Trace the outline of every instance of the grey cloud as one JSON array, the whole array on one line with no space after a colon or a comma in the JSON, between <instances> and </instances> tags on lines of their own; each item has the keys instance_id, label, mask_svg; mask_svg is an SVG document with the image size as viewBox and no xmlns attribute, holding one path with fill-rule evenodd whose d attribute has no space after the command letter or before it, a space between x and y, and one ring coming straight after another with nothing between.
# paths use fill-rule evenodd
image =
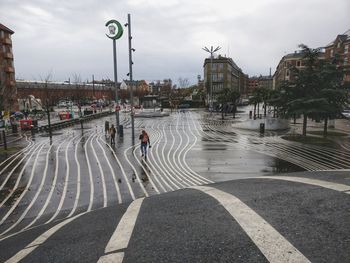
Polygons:
<instances>
[{"instance_id":1,"label":"grey cloud","mask_svg":"<svg viewBox=\"0 0 350 263\"><path fill-rule=\"evenodd\" d=\"M222 45L221 54L231 55L238 65L248 74L268 74L270 66L274 70L280 58L286 53L293 52L301 42L313 47L323 46L334 39L337 35L349 29L350 21L348 14L350 4L349 0L306 0L300 3L291 0L279 1L275 0L263 1L252 0L242 2L223 0L212 2L200 2L193 0L174 0L166 2L158 0L97 1L93 0L76 1L33 0L29 1L11 0L2 0L0 12L1 22L15 31L13 39L16 75L28 79L42 75L52 69L55 80L65 80L74 73L79 73L84 81L93 74L98 78L113 77L112 60L112 43L105 35L106 30L104 24L109 19L116 19L125 24L127 19L127 13L131 14L132 22L133 44L137 51L134 55L134 77L149 80L168 78L188 77L194 83L198 74L203 75L203 59L209 55L200 49L206 45ZM123 38L118 41L118 79L127 78L128 67L127 36L125 30Z\"/></svg>"}]
</instances>

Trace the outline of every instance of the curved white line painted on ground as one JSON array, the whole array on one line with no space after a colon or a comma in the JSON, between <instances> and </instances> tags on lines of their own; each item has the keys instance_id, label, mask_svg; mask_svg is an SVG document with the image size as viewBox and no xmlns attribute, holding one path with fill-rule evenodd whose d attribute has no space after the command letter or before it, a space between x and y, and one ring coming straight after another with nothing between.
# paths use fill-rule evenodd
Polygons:
<instances>
[{"instance_id":1,"label":"curved white line painted on ground","mask_svg":"<svg viewBox=\"0 0 350 263\"><path fill-rule=\"evenodd\" d=\"M26 158L26 157L37 149L38 149L38 145L32 145L34 146L29 149L28 150L25 154L17 163L12 169L6 177L4 181L3 182L0 187L0 192L6 184L13 173L17 168ZM0 206L1 208L1 204Z\"/></svg>"},{"instance_id":2,"label":"curved white line painted on ground","mask_svg":"<svg viewBox=\"0 0 350 263\"><path fill-rule=\"evenodd\" d=\"M212 187L202 186L194 186L193 189L199 190L211 196L217 200L231 215L238 223L256 245L258 249L262 252L268 261L274 263L286 262L293 263L311 263L308 259L273 227L259 215L239 199L233 195Z\"/></svg>"},{"instance_id":3,"label":"curved white line painted on ground","mask_svg":"<svg viewBox=\"0 0 350 263\"><path fill-rule=\"evenodd\" d=\"M81 168L79 160L77 154L77 149L80 142L80 141L85 137L81 136L76 143L74 149L74 157L77 168L77 180L76 185L77 185L75 198L74 201L73 207L71 211L68 215L67 218L72 216L75 212L78 206L81 190Z\"/></svg>"},{"instance_id":4,"label":"curved white line painted on ground","mask_svg":"<svg viewBox=\"0 0 350 263\"><path fill-rule=\"evenodd\" d=\"M0 222L0 224L1 226L4 222L12 213L24 196L28 191L30 187L32 181L34 177L35 168L40 154L43 147L44 147L45 143L42 143L36 155L32 169L32 171L28 182L27 183L25 188L21 194L6 214L2 219ZM12 193L14 193L15 189L17 189L18 185L17 183ZM19 183L19 180L18 181Z\"/></svg>"},{"instance_id":5,"label":"curved white line painted on ground","mask_svg":"<svg viewBox=\"0 0 350 263\"><path fill-rule=\"evenodd\" d=\"M164 176L164 178L166 178L168 182L172 184L176 189L180 189L181 187L176 184L174 178L168 173L167 169L164 165L162 160L164 160L164 155L161 159L159 152L161 152L164 150L160 150L160 143L158 143L156 149L154 157L154 163L159 167L159 171L162 171ZM162 131L159 127L160 127L161 123L158 123L157 126L157 130L159 130L160 134L160 141L163 145L162 149L163 149L165 144L162 140L165 137ZM155 158L156 156L157 158L156 160Z\"/></svg>"},{"instance_id":6,"label":"curved white line painted on ground","mask_svg":"<svg viewBox=\"0 0 350 263\"><path fill-rule=\"evenodd\" d=\"M25 210L16 222L10 226L7 230L1 233L0 236L4 235L11 230L21 222L27 214L31 207L33 206L42 190L47 175L49 158L49 154L52 148L53 144L51 144L47 152L46 157L46 161L44 170L43 174L42 179L38 188L35 194L35 195L28 206L27 206ZM21 230L24 230L32 225L30 224ZM36 221L31 221L34 222Z\"/></svg>"},{"instance_id":7,"label":"curved white line painted on ground","mask_svg":"<svg viewBox=\"0 0 350 263\"><path fill-rule=\"evenodd\" d=\"M173 126L171 125L170 124L169 131L172 137L172 144L168 152L167 158L168 162L171 167L173 172L175 172L181 176L187 183L189 185L193 185L198 184L187 172L183 167L181 164L176 162L176 153L180 146L181 146L180 143L174 152L173 150L172 157L173 165L171 161L170 154L171 152L174 147L175 143L176 140L172 130L173 130ZM182 137L178 131L179 116L177 113L176 123L176 127L175 129L178 133L178 135ZM181 155L181 150L178 156L178 161L179 159L179 155ZM186 147L182 147L182 149L186 148L188 145L184 146Z\"/></svg>"},{"instance_id":8,"label":"curved white line painted on ground","mask_svg":"<svg viewBox=\"0 0 350 263\"><path fill-rule=\"evenodd\" d=\"M133 200L136 200L135 195L132 189L127 177L124 169L114 151L112 147L105 141L105 143L110 150L111 150L112 154L114 157L114 158L117 162L117 163L121 170L123 176L128 188L130 194Z\"/></svg>"},{"instance_id":9,"label":"curved white line painted on ground","mask_svg":"<svg viewBox=\"0 0 350 263\"><path fill-rule=\"evenodd\" d=\"M162 171L155 158L153 154L154 150L156 153L159 145L159 142L161 137L160 132L154 129L154 124L153 124L151 129L152 133L151 138L153 136L155 143L152 143L152 146L153 150L149 153L149 157L148 157L150 161L151 162L147 163L147 167L151 170L154 177L160 187L162 188L164 192L167 192L165 186L169 188L172 192L174 190L163 177L161 173ZM163 184L159 181L162 180Z\"/></svg>"},{"instance_id":10,"label":"curved white line painted on ground","mask_svg":"<svg viewBox=\"0 0 350 263\"><path fill-rule=\"evenodd\" d=\"M112 166L108 158L105 150L99 141L102 141L101 137L103 136L101 134L96 141L98 144L103 153L105 159L107 163L109 168L112 175L112 177L115 187L117 195L117 199L119 204L122 203L122 198L118 184L116 177L116 175Z\"/></svg>"},{"instance_id":11,"label":"curved white line painted on ground","mask_svg":"<svg viewBox=\"0 0 350 263\"><path fill-rule=\"evenodd\" d=\"M87 212L91 211L93 204L94 190L94 186L93 182L91 166L89 158L87 151L87 146L88 142L92 137L95 134L91 134L86 141L84 145L85 155L87 163L89 176L90 190L89 207L88 205Z\"/></svg>"},{"instance_id":12,"label":"curved white line painted on ground","mask_svg":"<svg viewBox=\"0 0 350 263\"><path fill-rule=\"evenodd\" d=\"M71 218L67 219L51 228L42 234L29 244L23 249L18 252L12 257L6 261L4 262L7 263L12 263L21 261L23 259L31 253L48 239L60 229L64 226L76 219L84 214L85 213L82 213Z\"/></svg>"},{"instance_id":13,"label":"curved white line painted on ground","mask_svg":"<svg viewBox=\"0 0 350 263\"><path fill-rule=\"evenodd\" d=\"M137 147L134 147L133 152L133 156L134 156L136 161L141 167L147 176L154 190L159 194L160 192L158 188L154 183L152 178L149 172L144 167L142 163L139 159L135 157L136 155L136 153ZM140 180L137 172L136 168L130 163L129 164L132 168L138 180ZM147 165L147 163L148 162L144 161L144 164ZM142 183L140 181L138 182Z\"/></svg>"},{"instance_id":14,"label":"curved white line painted on ground","mask_svg":"<svg viewBox=\"0 0 350 263\"><path fill-rule=\"evenodd\" d=\"M29 157L23 166L16 180L16 182L14 186L10 191L8 195L6 197L0 204L0 209L6 202L13 194L17 189L20 181L25 170L25 169L29 163L30 160L38 148L39 149L43 144L44 143L40 143L31 153ZM6 178L10 178L9 177L13 172L20 164L19 162L11 171L8 177ZM30 154L28 152L23 159L28 155Z\"/></svg>"},{"instance_id":15,"label":"curved white line painted on ground","mask_svg":"<svg viewBox=\"0 0 350 263\"><path fill-rule=\"evenodd\" d=\"M46 223L46 224L52 222L58 215L61 210L66 196L69 180L70 170L70 166L68 156L68 149L73 140L79 136L78 134L77 136L76 136L69 140L66 146L65 151L65 152L66 172L64 181L64 185L61 198L60 197L60 201L55 213L52 216Z\"/></svg>"},{"instance_id":16,"label":"curved white line painted on ground","mask_svg":"<svg viewBox=\"0 0 350 263\"><path fill-rule=\"evenodd\" d=\"M204 182L200 182L195 176L191 176L188 172L184 165L186 163L185 158L185 154L187 149L189 150L191 149L190 140L190 139L185 129L185 124L182 120L183 126L183 131L181 136L185 135L186 139L187 137L186 147L182 147L182 148L179 153L178 156L177 160L181 170L186 171L187 176L194 182L191 184L197 185L201 184ZM186 114L187 113L183 113L182 115L181 113L181 118L185 117L187 121ZM181 160L181 155L183 156L182 161ZM179 134L180 136L180 133Z\"/></svg>"},{"instance_id":17,"label":"curved white line painted on ground","mask_svg":"<svg viewBox=\"0 0 350 263\"><path fill-rule=\"evenodd\" d=\"M94 147L92 143L94 138L95 138L95 141L97 141L97 135L93 135L95 136L90 140L90 146L93 152L95 158L97 162L98 167L100 172L102 184L103 198L103 207L107 207L108 202L107 197L107 193L105 179L104 173L102 167L102 166L97 155Z\"/></svg>"},{"instance_id":18,"label":"curved white line painted on ground","mask_svg":"<svg viewBox=\"0 0 350 263\"><path fill-rule=\"evenodd\" d=\"M30 140L30 142L26 136L26 141L29 142L27 146L21 150L10 156L0 163L0 167L9 161L13 158L15 159L13 160L8 164L0 171L0 175L18 158L23 153L30 150L31 149L35 146L34 142Z\"/></svg>"}]
</instances>

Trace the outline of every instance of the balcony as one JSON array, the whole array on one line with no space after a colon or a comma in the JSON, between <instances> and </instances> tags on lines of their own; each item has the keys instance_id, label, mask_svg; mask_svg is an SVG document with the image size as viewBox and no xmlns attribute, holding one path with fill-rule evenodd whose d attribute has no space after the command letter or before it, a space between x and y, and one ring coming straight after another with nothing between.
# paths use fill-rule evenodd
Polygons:
<instances>
[{"instance_id":1,"label":"balcony","mask_svg":"<svg viewBox=\"0 0 350 263\"><path fill-rule=\"evenodd\" d=\"M9 38L8 38L2 37L4 38L0 38L0 43L5 44L12 45L12 40Z\"/></svg>"},{"instance_id":2,"label":"balcony","mask_svg":"<svg viewBox=\"0 0 350 263\"><path fill-rule=\"evenodd\" d=\"M10 66L6 66L8 67L5 67L5 72L10 73L14 73L14 68Z\"/></svg>"},{"instance_id":3,"label":"balcony","mask_svg":"<svg viewBox=\"0 0 350 263\"><path fill-rule=\"evenodd\" d=\"M4 58L11 59L13 59L13 54L9 52L7 52L4 54Z\"/></svg>"},{"instance_id":4,"label":"balcony","mask_svg":"<svg viewBox=\"0 0 350 263\"><path fill-rule=\"evenodd\" d=\"M15 81L13 80L6 80L5 85L8 87L14 87L15 85Z\"/></svg>"}]
</instances>

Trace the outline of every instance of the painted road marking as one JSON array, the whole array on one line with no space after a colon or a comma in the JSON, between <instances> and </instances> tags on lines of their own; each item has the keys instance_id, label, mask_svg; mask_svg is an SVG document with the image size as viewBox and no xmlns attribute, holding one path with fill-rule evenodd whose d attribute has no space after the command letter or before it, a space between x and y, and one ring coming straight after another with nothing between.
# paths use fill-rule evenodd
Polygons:
<instances>
[{"instance_id":1,"label":"painted road marking","mask_svg":"<svg viewBox=\"0 0 350 263\"><path fill-rule=\"evenodd\" d=\"M100 260L99 258L98 263L109 263L113 262L114 263L120 263L122 262L124 257L124 253L122 252L118 252L120 253L114 253L110 254L100 257Z\"/></svg>"},{"instance_id":2,"label":"painted road marking","mask_svg":"<svg viewBox=\"0 0 350 263\"><path fill-rule=\"evenodd\" d=\"M97 263L110 262L123 262L124 253L122 252L108 254L114 251L121 250L127 248L129 242L140 210L144 198L140 198L135 200L131 203L123 216L120 221L117 227L109 241L104 252L109 255L101 256Z\"/></svg>"},{"instance_id":3,"label":"painted road marking","mask_svg":"<svg viewBox=\"0 0 350 263\"><path fill-rule=\"evenodd\" d=\"M84 214L84 213L77 215L69 219L67 219L51 228L42 234L23 249L21 250L16 254L5 262L6 263L15 263L20 261L23 259L32 252L38 247L42 244L60 229L67 224Z\"/></svg>"},{"instance_id":4,"label":"painted road marking","mask_svg":"<svg viewBox=\"0 0 350 263\"><path fill-rule=\"evenodd\" d=\"M319 186L325 188L338 191L348 193L346 192L350 191L350 186L342 184L325 181L314 179L300 177L282 176L264 176L262 177L256 177L259 179L271 179L284 180L289 181L302 183Z\"/></svg>"},{"instance_id":5,"label":"painted road marking","mask_svg":"<svg viewBox=\"0 0 350 263\"><path fill-rule=\"evenodd\" d=\"M42 143L39 150L37 151L36 155L30 176L25 188L22 192L20 196L19 196L3 218L0 222L1 226L5 221L12 213L18 205L23 198L25 194L29 191L31 184L32 181L35 175L35 169L38 159L43 147L45 146L45 143ZM18 178L15 185L8 196L5 199L3 203L8 200L8 198L12 196L15 192L20 182L21 177L22 179L23 172L30 159L32 155L31 156L27 161L21 172L21 174Z\"/></svg>"},{"instance_id":6,"label":"painted road marking","mask_svg":"<svg viewBox=\"0 0 350 263\"><path fill-rule=\"evenodd\" d=\"M232 216L239 224L256 245L259 249L270 262L275 263L285 262L294 263L310 262L301 252L285 239L282 235L260 216L235 196L214 188L205 186L192 186L193 189L199 190L211 196L217 200Z\"/></svg>"}]
</instances>

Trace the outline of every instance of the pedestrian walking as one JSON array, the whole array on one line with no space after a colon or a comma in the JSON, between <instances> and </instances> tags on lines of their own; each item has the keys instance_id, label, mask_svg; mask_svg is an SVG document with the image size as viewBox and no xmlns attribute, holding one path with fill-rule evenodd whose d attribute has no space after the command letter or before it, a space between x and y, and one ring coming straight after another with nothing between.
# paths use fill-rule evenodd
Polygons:
<instances>
[{"instance_id":1,"label":"pedestrian walking","mask_svg":"<svg viewBox=\"0 0 350 263\"><path fill-rule=\"evenodd\" d=\"M109 132L109 121L105 121L105 133L107 137L107 133Z\"/></svg>"},{"instance_id":2,"label":"pedestrian walking","mask_svg":"<svg viewBox=\"0 0 350 263\"><path fill-rule=\"evenodd\" d=\"M115 144L115 140L116 130L113 124L112 123L110 130L110 132L111 144Z\"/></svg>"},{"instance_id":3,"label":"pedestrian walking","mask_svg":"<svg viewBox=\"0 0 350 263\"><path fill-rule=\"evenodd\" d=\"M151 148L149 136L145 130L142 130L141 135L140 133L139 139L141 142L141 152L143 158L144 156L146 160L147 158L147 145L150 149Z\"/></svg>"}]
</instances>

